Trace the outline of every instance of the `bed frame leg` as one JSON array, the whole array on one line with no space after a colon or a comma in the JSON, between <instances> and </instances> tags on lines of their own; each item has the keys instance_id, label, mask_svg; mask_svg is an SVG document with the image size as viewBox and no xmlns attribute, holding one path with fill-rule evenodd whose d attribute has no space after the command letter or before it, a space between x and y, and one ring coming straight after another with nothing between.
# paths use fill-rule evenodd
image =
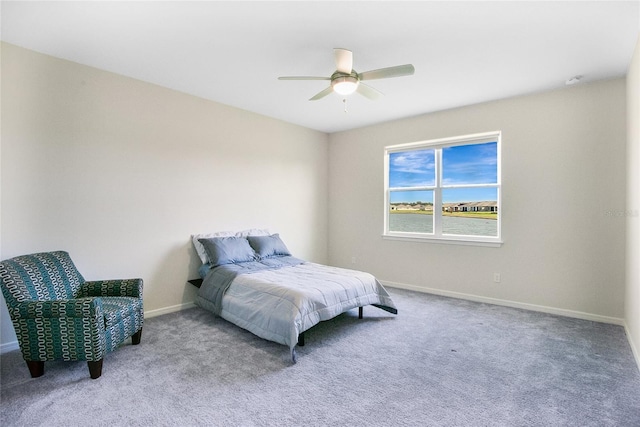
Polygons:
<instances>
[{"instance_id":1,"label":"bed frame leg","mask_svg":"<svg viewBox=\"0 0 640 427\"><path fill-rule=\"evenodd\" d=\"M359 308L359 319L362 319L363 317L363 308L361 305Z\"/></svg>"},{"instance_id":2,"label":"bed frame leg","mask_svg":"<svg viewBox=\"0 0 640 427\"><path fill-rule=\"evenodd\" d=\"M298 339L298 346L304 346L305 344L305 337L304 332L303 332L299 334Z\"/></svg>"}]
</instances>

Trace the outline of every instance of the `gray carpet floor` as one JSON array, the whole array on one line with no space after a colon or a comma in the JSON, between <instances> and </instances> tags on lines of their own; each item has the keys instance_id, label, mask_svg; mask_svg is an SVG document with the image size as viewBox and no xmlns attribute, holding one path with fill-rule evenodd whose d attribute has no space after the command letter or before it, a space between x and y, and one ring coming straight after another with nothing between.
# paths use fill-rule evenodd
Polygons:
<instances>
[{"instance_id":1,"label":"gray carpet floor","mask_svg":"<svg viewBox=\"0 0 640 427\"><path fill-rule=\"evenodd\" d=\"M195 308L146 320L141 345L131 346L130 341L106 356L101 379L90 380L85 362L46 362L44 376L32 380L18 350L1 355L1 422L3 426L74 426L78 425L131 426L460 426L640 426L640 376L622 327L388 288L399 310L398 317L373 307L365 307L363 320L357 319L357 309L320 324L306 332L306 346L297 349L298 363L291 364L287 348L261 339L199 308Z\"/></svg>"}]
</instances>

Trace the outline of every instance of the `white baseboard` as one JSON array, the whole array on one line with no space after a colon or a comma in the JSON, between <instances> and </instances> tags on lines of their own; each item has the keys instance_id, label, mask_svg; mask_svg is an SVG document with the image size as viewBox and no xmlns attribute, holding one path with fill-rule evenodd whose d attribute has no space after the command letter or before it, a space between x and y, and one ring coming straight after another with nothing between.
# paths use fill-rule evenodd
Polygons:
<instances>
[{"instance_id":1,"label":"white baseboard","mask_svg":"<svg viewBox=\"0 0 640 427\"><path fill-rule=\"evenodd\" d=\"M640 370L640 353L632 338L632 336L630 332L626 323L626 321L624 325L626 335L632 351L634 357L639 370Z\"/></svg>"},{"instance_id":2,"label":"white baseboard","mask_svg":"<svg viewBox=\"0 0 640 427\"><path fill-rule=\"evenodd\" d=\"M423 287L394 282L384 281L380 282L385 286L409 290L449 297L491 304L523 309L533 311L541 312L585 320L618 325L625 326L624 319L570 310L512 301L480 296L476 295Z\"/></svg>"},{"instance_id":3,"label":"white baseboard","mask_svg":"<svg viewBox=\"0 0 640 427\"><path fill-rule=\"evenodd\" d=\"M639 370L640 368L640 353L632 340L631 335L624 319L598 315L570 310L555 308L486 297L450 291L421 287L396 282L384 281L380 281L384 286L415 291L420 292L479 302L524 309L592 321L619 325L623 326L634 357ZM194 302L189 302L158 309L145 311L145 318L151 318L191 308L195 306ZM20 349L17 341L12 341L4 344L0 344L0 354Z\"/></svg>"},{"instance_id":4,"label":"white baseboard","mask_svg":"<svg viewBox=\"0 0 640 427\"><path fill-rule=\"evenodd\" d=\"M0 354L3 354L11 351L18 350L19 350L19 345L17 340L9 342L8 343L0 344Z\"/></svg>"},{"instance_id":5,"label":"white baseboard","mask_svg":"<svg viewBox=\"0 0 640 427\"><path fill-rule=\"evenodd\" d=\"M167 314L195 307L194 302L189 302L158 309L146 311L144 313L145 318L151 318L166 314Z\"/></svg>"},{"instance_id":6,"label":"white baseboard","mask_svg":"<svg viewBox=\"0 0 640 427\"><path fill-rule=\"evenodd\" d=\"M151 318L159 316L165 314L167 314L191 308L195 306L194 302L189 302L159 309L152 310L144 312L145 318ZM19 345L17 340L2 344L0 344L0 355L10 351L19 350Z\"/></svg>"}]
</instances>

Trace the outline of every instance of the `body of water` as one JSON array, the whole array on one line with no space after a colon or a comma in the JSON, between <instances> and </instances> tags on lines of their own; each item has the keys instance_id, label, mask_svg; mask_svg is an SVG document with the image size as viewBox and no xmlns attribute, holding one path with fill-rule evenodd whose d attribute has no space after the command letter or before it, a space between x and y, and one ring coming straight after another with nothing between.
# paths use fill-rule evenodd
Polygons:
<instances>
[{"instance_id":1,"label":"body of water","mask_svg":"<svg viewBox=\"0 0 640 427\"><path fill-rule=\"evenodd\" d=\"M490 219L443 216L443 234L466 235L490 236L494 237L497 236L497 220ZM389 231L408 232L433 233L433 216L425 214L389 214Z\"/></svg>"}]
</instances>

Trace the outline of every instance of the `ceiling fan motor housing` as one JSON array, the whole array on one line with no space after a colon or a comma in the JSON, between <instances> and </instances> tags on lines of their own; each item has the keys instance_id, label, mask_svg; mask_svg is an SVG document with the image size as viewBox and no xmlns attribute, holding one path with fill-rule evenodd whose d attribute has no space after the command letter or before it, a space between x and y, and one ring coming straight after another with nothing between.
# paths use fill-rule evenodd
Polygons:
<instances>
[{"instance_id":1,"label":"ceiling fan motor housing","mask_svg":"<svg viewBox=\"0 0 640 427\"><path fill-rule=\"evenodd\" d=\"M352 69L351 73L345 73L338 71L334 72L331 77L331 86L336 93L343 95L347 95L355 92L359 84L359 77L356 71Z\"/></svg>"}]
</instances>

